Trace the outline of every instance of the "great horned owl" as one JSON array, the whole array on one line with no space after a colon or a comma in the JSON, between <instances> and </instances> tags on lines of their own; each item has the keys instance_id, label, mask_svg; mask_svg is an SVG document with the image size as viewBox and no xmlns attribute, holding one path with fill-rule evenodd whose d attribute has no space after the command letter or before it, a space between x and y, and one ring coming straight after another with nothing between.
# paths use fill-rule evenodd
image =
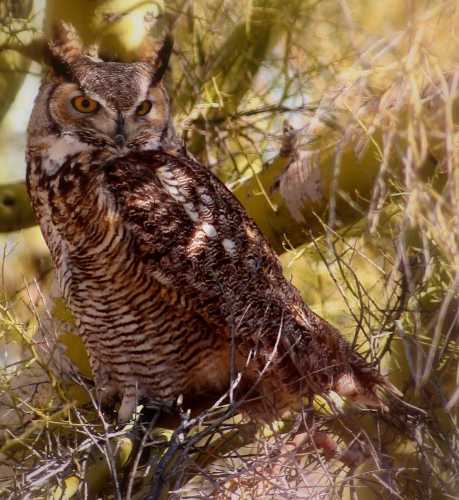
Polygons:
<instances>
[{"instance_id":1,"label":"great horned owl","mask_svg":"<svg viewBox=\"0 0 459 500\"><path fill-rule=\"evenodd\" d=\"M104 403L121 402L118 417L122 422L130 416L138 402L159 401L172 406L181 394L186 407L222 394L235 379L237 397L248 400L243 407L248 411L276 414L307 396L331 390L366 403L380 405L377 393L386 380L346 343L333 327L313 313L303 302L298 292L284 277L276 254L234 196L208 169L192 159L174 138L168 98L162 80L172 47L168 39L152 60L125 63L105 61L85 50L71 26L61 25L50 45L50 69L37 95L28 130L27 181L32 203L56 267L61 290L76 319L78 330L87 348L98 394Z\"/></svg>"}]
</instances>

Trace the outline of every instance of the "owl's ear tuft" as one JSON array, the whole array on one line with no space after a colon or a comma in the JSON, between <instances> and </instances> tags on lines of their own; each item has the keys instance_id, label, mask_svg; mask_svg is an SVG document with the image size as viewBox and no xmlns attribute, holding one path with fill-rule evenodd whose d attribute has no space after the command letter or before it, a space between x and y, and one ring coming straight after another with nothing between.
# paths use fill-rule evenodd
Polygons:
<instances>
[{"instance_id":1,"label":"owl's ear tuft","mask_svg":"<svg viewBox=\"0 0 459 500\"><path fill-rule=\"evenodd\" d=\"M149 36L145 38L140 48L139 55L140 60L151 64L153 68L151 86L158 84L162 79L168 67L173 48L173 40L172 35L168 34L167 33L158 49L158 43L154 41L152 37Z\"/></svg>"},{"instance_id":2,"label":"owl's ear tuft","mask_svg":"<svg viewBox=\"0 0 459 500\"><path fill-rule=\"evenodd\" d=\"M83 54L83 45L74 27L70 24L62 21L53 26L52 38L48 45L49 49L46 55L46 59L56 74L67 77L71 75L71 67Z\"/></svg>"}]
</instances>

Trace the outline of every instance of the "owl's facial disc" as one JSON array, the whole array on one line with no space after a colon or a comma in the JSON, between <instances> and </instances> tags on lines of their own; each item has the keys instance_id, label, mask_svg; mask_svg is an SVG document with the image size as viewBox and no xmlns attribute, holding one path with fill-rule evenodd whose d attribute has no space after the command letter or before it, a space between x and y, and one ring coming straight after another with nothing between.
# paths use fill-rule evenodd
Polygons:
<instances>
[{"instance_id":1,"label":"owl's facial disc","mask_svg":"<svg viewBox=\"0 0 459 500\"><path fill-rule=\"evenodd\" d=\"M49 101L50 116L61 133L90 147L104 147L117 156L133 151L158 148L165 131L169 125L169 104L167 95L161 83L152 84L151 67L144 63L134 63L130 64L118 63L91 62L84 65L84 71L80 67L76 74L75 82L64 82L57 85Z\"/></svg>"},{"instance_id":2,"label":"owl's facial disc","mask_svg":"<svg viewBox=\"0 0 459 500\"><path fill-rule=\"evenodd\" d=\"M98 56L94 50L85 48L74 29L62 22L56 27L53 39L45 56L50 68L37 97L28 128L28 155L40 157L45 173L53 174L72 157L84 152L99 151L106 159L124 155L131 151L156 149L174 134L170 120L169 101L161 81L165 73L172 50L172 39L167 35L158 51L156 43L144 43L139 54L139 62L129 63L105 61Z\"/></svg>"}]
</instances>

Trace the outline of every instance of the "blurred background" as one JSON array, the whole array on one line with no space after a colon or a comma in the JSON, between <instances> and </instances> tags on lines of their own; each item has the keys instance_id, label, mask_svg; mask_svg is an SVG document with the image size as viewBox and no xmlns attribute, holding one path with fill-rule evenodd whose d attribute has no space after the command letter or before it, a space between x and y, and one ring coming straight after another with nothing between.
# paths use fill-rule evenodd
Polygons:
<instances>
[{"instance_id":1,"label":"blurred background","mask_svg":"<svg viewBox=\"0 0 459 500\"><path fill-rule=\"evenodd\" d=\"M54 474L48 483L36 483L26 476L56 451L30 424L65 408L68 413L88 402L67 380L75 371L90 377L84 350L72 330L72 319L58 297L49 256L33 218L24 185L26 126L42 71L42 46L53 24L61 18L73 24L86 44L97 43L102 52L125 61L135 61L138 48L147 32L159 40L169 31L176 42L168 80L177 131L193 154L230 187L260 227L280 257L285 273L299 289L309 306L338 327L361 353L378 365L400 391L416 417L397 418L357 413L340 401L337 408L318 398L314 405L321 422L343 447L360 444L365 461L326 466L314 455L303 454L293 460L303 473L287 478L285 459L257 465L264 473L249 482L241 471L241 461L223 465L209 483L197 473L188 483L204 495L227 495L300 498L457 498L459 494L459 354L457 344L459 329L459 128L459 11L456 1L440 0L199 0L191 1L79 0L0 0L0 239L2 254L0 317L0 391L5 392L0 407L0 491L12 499L18 485L33 487L38 494L63 479ZM40 457L34 457L17 440L25 435L32 439ZM12 463L25 463L19 483L13 483ZM284 479L267 483L261 476L274 470ZM73 498L64 488L52 494ZM252 473L257 454L251 450L250 466Z\"/></svg>"}]
</instances>

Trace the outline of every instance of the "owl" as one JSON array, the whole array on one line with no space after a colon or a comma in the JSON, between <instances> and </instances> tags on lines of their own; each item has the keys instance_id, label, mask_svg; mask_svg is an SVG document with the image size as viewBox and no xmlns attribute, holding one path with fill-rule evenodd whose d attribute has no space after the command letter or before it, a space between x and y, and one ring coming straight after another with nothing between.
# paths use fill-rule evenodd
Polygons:
<instances>
[{"instance_id":1,"label":"owl","mask_svg":"<svg viewBox=\"0 0 459 500\"><path fill-rule=\"evenodd\" d=\"M105 60L85 48L70 25L60 24L49 46L49 70L44 78L33 108L28 129L27 160L27 185L34 210L55 265L60 289L76 321L77 329L87 349L98 395L102 404L117 408L120 423L130 418L138 404L158 404L173 410L179 398L185 408L204 408L226 393L233 396L236 406L250 415L276 416L309 397L332 391L370 405L382 406L381 391L389 383L342 338L336 329L310 310L290 282L285 279L275 252L231 192L206 168L189 155L175 135L171 120L170 102L163 81L172 47L169 37L157 51L147 51L137 62L127 63Z\"/></svg>"}]
</instances>

